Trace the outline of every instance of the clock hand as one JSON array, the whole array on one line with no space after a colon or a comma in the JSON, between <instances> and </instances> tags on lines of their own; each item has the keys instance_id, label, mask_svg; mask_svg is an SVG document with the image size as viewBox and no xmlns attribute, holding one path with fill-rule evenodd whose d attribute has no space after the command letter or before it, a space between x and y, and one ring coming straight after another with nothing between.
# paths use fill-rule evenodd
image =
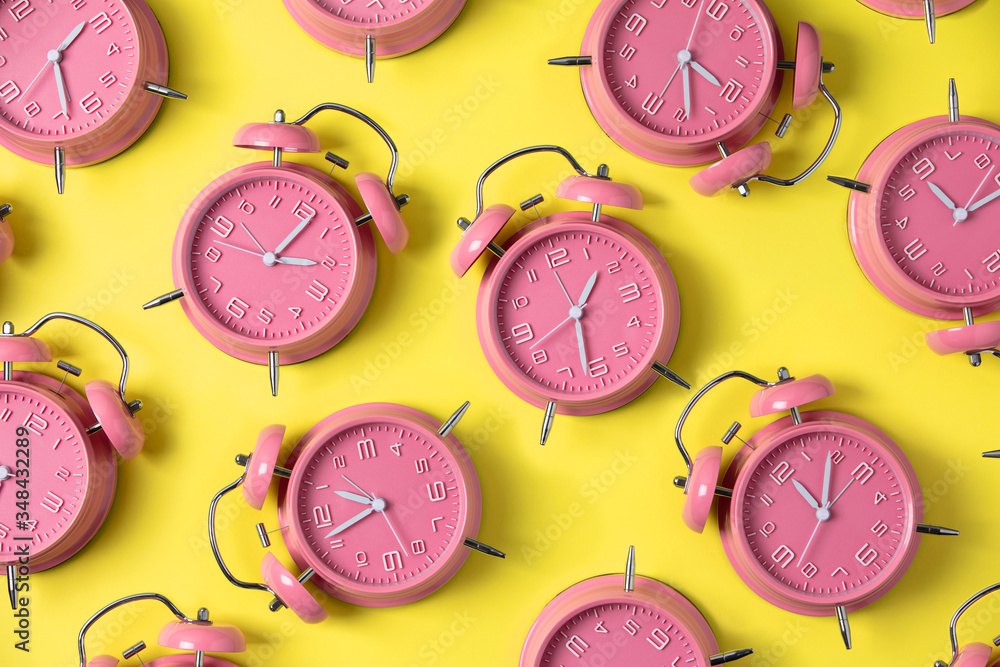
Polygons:
<instances>
[{"instance_id":1,"label":"clock hand","mask_svg":"<svg viewBox=\"0 0 1000 667\"><path fill-rule=\"evenodd\" d=\"M373 501L375 500L374 496L373 496L365 491L359 486L352 481L344 475L341 475L343 479L353 486L365 496Z\"/></svg>"},{"instance_id":2,"label":"clock hand","mask_svg":"<svg viewBox=\"0 0 1000 667\"><path fill-rule=\"evenodd\" d=\"M690 79L689 69L685 65L682 69L683 90L684 100L685 116L690 117L691 102Z\"/></svg>"},{"instance_id":3,"label":"clock hand","mask_svg":"<svg viewBox=\"0 0 1000 667\"><path fill-rule=\"evenodd\" d=\"M797 480L793 479L792 481L794 486L799 493L814 510L818 510L821 506L819 504L809 491Z\"/></svg>"},{"instance_id":4,"label":"clock hand","mask_svg":"<svg viewBox=\"0 0 1000 667\"><path fill-rule=\"evenodd\" d=\"M573 301L563 283L555 270L552 271L562 291L566 297L571 306L577 305Z\"/></svg>"},{"instance_id":5,"label":"clock hand","mask_svg":"<svg viewBox=\"0 0 1000 667\"><path fill-rule=\"evenodd\" d=\"M347 521L339 525L326 535L325 538L328 538L338 534L357 523L376 511L375 506L374 505L364 510Z\"/></svg>"},{"instance_id":6,"label":"clock hand","mask_svg":"<svg viewBox=\"0 0 1000 667\"><path fill-rule=\"evenodd\" d=\"M1000 197L1000 188L989 195L981 199L970 206L967 211L971 212L976 210L981 207L999 197Z\"/></svg>"},{"instance_id":7,"label":"clock hand","mask_svg":"<svg viewBox=\"0 0 1000 667\"><path fill-rule=\"evenodd\" d=\"M721 82L705 68L694 60L691 60L689 64L693 70L715 86L721 86Z\"/></svg>"},{"instance_id":8,"label":"clock hand","mask_svg":"<svg viewBox=\"0 0 1000 667\"><path fill-rule=\"evenodd\" d=\"M679 61L677 65L669 78L666 84L663 88L659 96L660 97L664 96L669 86L672 82L681 68L683 66Z\"/></svg>"},{"instance_id":9,"label":"clock hand","mask_svg":"<svg viewBox=\"0 0 1000 667\"><path fill-rule=\"evenodd\" d=\"M825 463L822 494L822 505L828 509L830 505L829 500L829 496L832 468L832 450L830 450Z\"/></svg>"},{"instance_id":10,"label":"clock hand","mask_svg":"<svg viewBox=\"0 0 1000 667\"><path fill-rule=\"evenodd\" d=\"M341 497L358 503L370 505L372 504L372 499L365 496L361 496L350 492L344 491L335 491L336 494Z\"/></svg>"},{"instance_id":11,"label":"clock hand","mask_svg":"<svg viewBox=\"0 0 1000 667\"><path fill-rule=\"evenodd\" d=\"M563 326L563 325L573 319L571 315L558 324L551 330L546 334L536 341L529 349L533 349ZM584 305L580 306L581 310L587 307L585 303Z\"/></svg>"},{"instance_id":12,"label":"clock hand","mask_svg":"<svg viewBox=\"0 0 1000 667\"><path fill-rule=\"evenodd\" d=\"M832 507L843 494L850 486L856 478L852 477L850 480L836 497L831 501L827 507L827 509L831 509Z\"/></svg>"},{"instance_id":13,"label":"clock hand","mask_svg":"<svg viewBox=\"0 0 1000 667\"><path fill-rule=\"evenodd\" d=\"M49 65L51 61L47 59L43 67L29 85L22 93L19 97L18 100L22 99L32 87L39 78L45 71Z\"/></svg>"},{"instance_id":14,"label":"clock hand","mask_svg":"<svg viewBox=\"0 0 1000 667\"><path fill-rule=\"evenodd\" d=\"M823 519L818 519L813 531L800 556L797 566L801 566L803 560L809 548L817 533L820 526L824 521Z\"/></svg>"},{"instance_id":15,"label":"clock hand","mask_svg":"<svg viewBox=\"0 0 1000 667\"><path fill-rule=\"evenodd\" d=\"M43 67L29 85L19 97L18 99L23 98L46 69L50 63L58 65L61 53L74 41L86 25L86 21L83 21L77 25L57 48L53 51L48 52L46 62ZM63 107L63 112L66 113L66 106L64 102ZM60 74L57 79L57 85L61 78Z\"/></svg>"},{"instance_id":16,"label":"clock hand","mask_svg":"<svg viewBox=\"0 0 1000 667\"><path fill-rule=\"evenodd\" d=\"M56 50L59 54L66 50L79 35L82 31L86 24L86 21L81 21L70 33L57 48Z\"/></svg>"},{"instance_id":17,"label":"clock hand","mask_svg":"<svg viewBox=\"0 0 1000 667\"><path fill-rule=\"evenodd\" d=\"M252 250L244 248L234 245L218 241L213 241L217 244L226 247L238 250L246 253L251 254L257 257L264 257L264 254L256 252Z\"/></svg>"},{"instance_id":18,"label":"clock hand","mask_svg":"<svg viewBox=\"0 0 1000 667\"><path fill-rule=\"evenodd\" d=\"M274 261L278 264L282 264L300 266L312 266L317 264L317 262L313 260L303 258L285 257L276 257Z\"/></svg>"},{"instance_id":19,"label":"clock hand","mask_svg":"<svg viewBox=\"0 0 1000 667\"><path fill-rule=\"evenodd\" d=\"M976 197L984 184L991 174L995 166L994 164L987 172L983 179L970 198L966 206L966 210L975 210L969 207L972 203L972 202ZM982 205L977 203L976 208Z\"/></svg>"},{"instance_id":20,"label":"clock hand","mask_svg":"<svg viewBox=\"0 0 1000 667\"><path fill-rule=\"evenodd\" d=\"M581 308L585 307L588 299L595 285L599 271L595 271L588 280L580 297L579 301L576 305Z\"/></svg>"},{"instance_id":21,"label":"clock hand","mask_svg":"<svg viewBox=\"0 0 1000 667\"><path fill-rule=\"evenodd\" d=\"M398 534L393 526L392 522L389 520L387 512L385 512L383 506L383 510L380 512L385 519L389 527L401 549L401 551L404 556L408 556L404 545Z\"/></svg>"},{"instance_id":22,"label":"clock hand","mask_svg":"<svg viewBox=\"0 0 1000 667\"><path fill-rule=\"evenodd\" d=\"M587 358L584 341L582 325L579 319L575 319L575 325L577 340L583 372L585 376L590 375L588 369Z\"/></svg>"},{"instance_id":23,"label":"clock hand","mask_svg":"<svg viewBox=\"0 0 1000 667\"><path fill-rule=\"evenodd\" d=\"M266 254L266 251L263 247L253 235L244 223L240 222L239 224L249 237L260 250L262 253Z\"/></svg>"},{"instance_id":24,"label":"clock hand","mask_svg":"<svg viewBox=\"0 0 1000 667\"><path fill-rule=\"evenodd\" d=\"M293 230L278 246L273 252L276 255L283 251L301 232L314 218L316 214L312 213L302 220Z\"/></svg>"},{"instance_id":25,"label":"clock hand","mask_svg":"<svg viewBox=\"0 0 1000 667\"><path fill-rule=\"evenodd\" d=\"M951 211L955 211L957 208L954 202L944 193L942 189L932 182L928 181L928 185L934 195Z\"/></svg>"},{"instance_id":26,"label":"clock hand","mask_svg":"<svg viewBox=\"0 0 1000 667\"><path fill-rule=\"evenodd\" d=\"M701 17L704 12L706 0L702 0L701 4L699 6L698 10L693 27L686 45L685 50L689 51L693 42L697 29Z\"/></svg>"},{"instance_id":27,"label":"clock hand","mask_svg":"<svg viewBox=\"0 0 1000 667\"><path fill-rule=\"evenodd\" d=\"M66 89L66 85L62 73L61 67L58 61L53 61L53 67L56 80L58 94L63 114L69 117L68 110L69 95Z\"/></svg>"}]
</instances>

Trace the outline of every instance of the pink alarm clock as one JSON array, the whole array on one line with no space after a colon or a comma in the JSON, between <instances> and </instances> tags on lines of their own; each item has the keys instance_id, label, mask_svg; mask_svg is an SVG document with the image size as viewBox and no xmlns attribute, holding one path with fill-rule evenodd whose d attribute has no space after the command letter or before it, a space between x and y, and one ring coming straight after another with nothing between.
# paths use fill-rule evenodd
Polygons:
<instances>
[{"instance_id":1,"label":"pink alarm clock","mask_svg":"<svg viewBox=\"0 0 1000 667\"><path fill-rule=\"evenodd\" d=\"M681 664L702 667L729 662L753 654L752 648L722 653L707 621L692 603L675 590L657 580L635 575L635 547L630 547L624 576L610 574L587 579L568 588L547 604L531 627L520 654L519 667L541 667L545 665L580 664L612 664L633 667L656 667ZM596 661L613 655L610 663Z\"/></svg>"},{"instance_id":2,"label":"pink alarm clock","mask_svg":"<svg viewBox=\"0 0 1000 667\"><path fill-rule=\"evenodd\" d=\"M848 205L848 227L852 249L861 269L874 286L898 305L925 317L963 321L965 325L926 334L929 347L938 354L965 353L974 367L980 365L982 352L1000 356L1000 321L974 323L974 318L1000 309L1000 228L995 223L1000 192L1000 125L982 119L959 115L957 90L953 78L949 86L949 115L923 119L902 127L880 143L863 163L855 179L828 177L831 181L852 189Z\"/></svg>"},{"instance_id":3,"label":"pink alarm clock","mask_svg":"<svg viewBox=\"0 0 1000 667\"><path fill-rule=\"evenodd\" d=\"M675 280L665 259L653 243L634 227L601 212L604 205L642 209L642 195L635 186L609 180L605 164L595 176L586 172L565 148L550 145L526 147L500 158L481 175L477 186L477 212L475 220L458 219L464 235L451 254L451 268L461 278L488 249L494 255L481 282L477 303L477 327L481 346L492 369L507 387L526 402L546 409L540 442L545 445L556 412L575 415L591 415L615 409L638 397L661 375L687 388L691 387L666 366L675 346L679 328L680 306ZM486 178L501 166L520 156L551 151L566 158L578 175L567 178L557 187L557 197L593 205L589 211L556 213L540 219L512 235L502 249L493 240L514 214L514 208L501 203L484 208L482 190ZM526 210L541 201L540 194L521 205Z\"/></svg>"},{"instance_id":4,"label":"pink alarm clock","mask_svg":"<svg viewBox=\"0 0 1000 667\"><path fill-rule=\"evenodd\" d=\"M822 410L801 412L798 407L834 394L833 384L820 374L794 380L783 367L773 383L741 371L728 372L712 380L695 395L681 413L674 436L690 475L673 480L687 495L682 516L687 527L701 533L707 521L715 495L720 496L718 516L721 537L727 557L742 580L763 599L787 611L813 616L837 615L846 648L852 648L847 612L858 610L879 599L899 581L914 558L921 534L958 535L958 531L922 523L923 501L916 475L900 448L880 429L852 415ZM791 414L769 424L752 436L734 457L718 487L723 447L704 447L692 461L681 439L682 427L696 403L711 389L731 378L741 378L761 387L751 399L750 413L753 418L787 411ZM741 425L736 421L722 439L728 444Z\"/></svg>"},{"instance_id":5,"label":"pink alarm clock","mask_svg":"<svg viewBox=\"0 0 1000 667\"><path fill-rule=\"evenodd\" d=\"M6 261L11 255L14 245L14 236L9 224L6 220L6 216L11 213L12 209L11 204L2 204L0 207L0 262Z\"/></svg>"},{"instance_id":6,"label":"pink alarm clock","mask_svg":"<svg viewBox=\"0 0 1000 667\"><path fill-rule=\"evenodd\" d=\"M949 627L949 632L952 650L952 659L950 663L940 660L935 661L934 667L999 667L1000 660L990 662L992 647L980 642L972 642L959 648L957 637L957 623L964 612L975 603L987 595L1000 589L1000 582L987 587L977 593L963 604L952 617ZM992 640L995 645L1000 646L1000 636Z\"/></svg>"},{"instance_id":7,"label":"pink alarm clock","mask_svg":"<svg viewBox=\"0 0 1000 667\"><path fill-rule=\"evenodd\" d=\"M399 211L409 198L405 195L395 196L392 191L399 155L393 140L375 121L355 109L330 102L315 107L299 119L286 124L283 110L277 112L273 123L251 123L240 128L233 142L237 147L273 151L273 162L254 163L231 170L208 185L189 206L182 220L174 244L173 275L178 288L142 306L147 309L184 297L181 307L199 333L220 350L245 362L269 365L272 396L277 394L279 363L292 364L311 359L335 346L355 327L369 303L375 283L377 263L375 243L368 222L372 220L392 253L404 249L409 235ZM322 110L341 111L364 122L379 134L391 150L391 165L385 183L373 173L361 172L355 178L360 197L367 207L367 214L342 185L312 167L282 161L282 152L320 152L320 138L304 124ZM349 162L329 152L326 159L345 169Z\"/></svg>"},{"instance_id":8,"label":"pink alarm clock","mask_svg":"<svg viewBox=\"0 0 1000 667\"><path fill-rule=\"evenodd\" d=\"M481 498L478 476L467 452L451 431L469 407L468 401L443 424L426 414L400 404L374 403L347 408L325 418L308 431L290 453L284 468L276 465L285 427L272 425L262 430L253 453L236 459L246 469L243 475L214 496L209 513L210 543L219 566L231 583L240 587L269 592L276 597L270 607L273 612L285 605L308 624L324 620L328 614L303 585L308 579L336 599L372 608L411 603L436 591L457 573L467 556L466 547L503 558L505 554L473 538L480 528ZM240 485L249 505L260 510L274 475L282 478L278 491L278 519L283 540L302 574L297 578L269 552L261 565L262 585L236 580L224 562L216 544L214 515L220 499ZM271 544L261 523L257 531L265 548Z\"/></svg>"},{"instance_id":9,"label":"pink alarm clock","mask_svg":"<svg viewBox=\"0 0 1000 667\"><path fill-rule=\"evenodd\" d=\"M87 660L85 648L85 636L94 624L109 612L128 604L144 601L159 601L179 620L167 624L159 633L158 640L160 646L185 652L156 658L147 663L139 660L149 667L238 667L234 663L207 653L238 653L246 650L245 635L234 625L210 622L207 608L200 608L195 619L188 618L165 596L153 592L128 596L109 603L93 615L82 627L78 637L79 667L115 667L120 660L106 653ZM141 641L122 652L123 658L128 659L146 649L145 642Z\"/></svg>"},{"instance_id":10,"label":"pink alarm clock","mask_svg":"<svg viewBox=\"0 0 1000 667\"><path fill-rule=\"evenodd\" d=\"M349 0L283 0L285 6L297 23L313 37L328 47L347 55L365 58L368 82L373 82L375 58L391 58L407 54L423 47L441 35L456 19L465 5L465 0L375 0L351 4Z\"/></svg>"},{"instance_id":11,"label":"pink alarm clock","mask_svg":"<svg viewBox=\"0 0 1000 667\"><path fill-rule=\"evenodd\" d=\"M795 61L782 61L782 45L771 13L761 0L602 0L586 29L580 56L551 59L550 64L579 66L585 101L600 126L619 146L646 159L669 165L699 165L723 158L691 179L692 188L708 197L735 188L744 196L749 195L748 181L758 180L782 186L794 185L810 175L826 158L838 137L842 110L823 83L823 73L834 71L832 64L822 62L820 33L810 24L799 22ZM792 109L806 109L821 92L834 110L834 126L826 145L812 165L794 178L780 179L763 174L771 162L771 148L767 142L746 146L767 121L776 104L782 80L781 70L795 70ZM782 138L793 118L786 114L775 133Z\"/></svg>"},{"instance_id":12,"label":"pink alarm clock","mask_svg":"<svg viewBox=\"0 0 1000 667\"><path fill-rule=\"evenodd\" d=\"M149 127L160 108L163 97L186 99L185 95L167 87L168 55L164 36L156 17L144 0L106 0L89 4L80 0L6 0L0 20L0 144L20 156L36 162L55 165L57 192L63 193L66 166L88 166L113 157L132 145Z\"/></svg>"},{"instance_id":13,"label":"pink alarm clock","mask_svg":"<svg viewBox=\"0 0 1000 667\"><path fill-rule=\"evenodd\" d=\"M115 493L118 467L115 451L128 461L141 451L144 441L143 427L134 414L142 405L124 398L129 359L119 342L99 325L73 314L54 312L43 317L18 335L10 322L5 322L0 337L0 359L3 363L3 376L0 382L0 501L0 565L5 566L12 606L15 600L13 583L19 566L36 573L55 566L77 553L94 537L107 516ZM62 360L56 366L65 373L61 379L37 372L13 370L13 364L52 362L52 352L43 339L34 336L45 324L58 319L73 321L98 333L113 346L122 359L123 370L118 385L97 378L85 384L85 397L64 382L70 373L78 377L82 370Z\"/></svg>"},{"instance_id":14,"label":"pink alarm clock","mask_svg":"<svg viewBox=\"0 0 1000 667\"><path fill-rule=\"evenodd\" d=\"M908 19L915 19L924 18L930 43L935 43L936 35L936 16L944 16L956 12L971 4L975 0L858 0L864 5L880 13L897 18Z\"/></svg>"}]
</instances>

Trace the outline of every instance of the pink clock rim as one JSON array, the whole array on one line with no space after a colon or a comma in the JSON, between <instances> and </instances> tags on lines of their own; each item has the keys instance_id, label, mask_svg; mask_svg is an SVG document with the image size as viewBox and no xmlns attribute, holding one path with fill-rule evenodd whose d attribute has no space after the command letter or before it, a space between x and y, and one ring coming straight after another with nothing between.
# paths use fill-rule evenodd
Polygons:
<instances>
[{"instance_id":1,"label":"pink clock rim","mask_svg":"<svg viewBox=\"0 0 1000 667\"><path fill-rule=\"evenodd\" d=\"M556 413L585 416L604 413L622 406L637 398L648 389L659 376L652 368L654 362L667 363L675 350L680 326L680 301L676 283L669 265L649 239L638 229L616 218L602 213L600 222L594 223L587 212L572 211L553 214L534 221L517 232L506 241L504 257L491 259L480 285L476 306L477 330L481 347L493 372L510 391L530 404L543 409L550 400L557 404ZM565 231L572 227L583 228L590 227L591 232L614 236L634 253L647 259L657 277L656 287L664 315L658 324L661 338L656 349L649 352L647 368L636 370L631 379L585 395L573 392L550 391L526 379L506 354L499 340L493 308L500 282L523 248L535 242L535 238Z\"/></svg>"},{"instance_id":2,"label":"pink clock rim","mask_svg":"<svg viewBox=\"0 0 1000 667\"><path fill-rule=\"evenodd\" d=\"M205 187L195 198L184 213L175 238L172 253L172 269L174 282L186 295L180 302L185 315L201 336L224 353L246 362L267 365L269 351L278 351L280 365L294 364L317 357L335 346L355 328L363 315L373 292L377 267L377 255L370 228L359 228L353 224L344 226L353 237L356 253L348 295L320 327L314 327L276 342L241 335L223 326L207 309L197 297L189 270L189 252L191 236L209 208L223 194L243 182L268 178L268 174L287 180L298 181L315 189L325 189L340 216L352 221L361 214L358 204L341 185L311 167L286 161L280 168L274 168L270 162L259 162L243 165L221 175Z\"/></svg>"},{"instance_id":3,"label":"pink clock rim","mask_svg":"<svg viewBox=\"0 0 1000 667\"><path fill-rule=\"evenodd\" d=\"M772 14L766 5L758 0L742 0L756 13L763 32L769 32L772 38L767 46L764 61L774 66L764 68L765 79L753 104L743 112L747 121L730 128L688 139L683 137L669 138L642 125L624 113L615 99L600 64L600 55L603 51L603 41L619 7L627 0L601 0L585 30L580 55L593 57L595 65L580 67L581 84L587 105L598 124L613 141L627 151L653 162L675 166L690 166L708 163L718 158L717 141L724 141L729 149L734 151L744 146L760 131L777 102L782 82L782 73L775 67L783 54L781 38Z\"/></svg>"},{"instance_id":4,"label":"pink clock rim","mask_svg":"<svg viewBox=\"0 0 1000 667\"><path fill-rule=\"evenodd\" d=\"M885 0L857 0L863 5L873 10L885 15L903 19L924 20L923 3L918 0L913 3L913 8L909 10L900 6L899 1ZM976 0L935 0L935 17L945 16L958 11L971 4Z\"/></svg>"},{"instance_id":5,"label":"pink clock rim","mask_svg":"<svg viewBox=\"0 0 1000 667\"><path fill-rule=\"evenodd\" d=\"M802 424L796 425L790 415L770 423L751 437L731 462L723 477L723 485L734 489L732 499L719 498L718 519L720 535L727 558L739 577L753 592L766 601L787 611L812 616L833 616L836 606L843 605L850 612L866 607L890 592L906 573L914 558L920 542L920 535L916 533L916 525L923 520L923 499L916 473L899 446L880 429L860 418L849 414L825 410L811 410L801 412ZM804 594L760 574L759 566L742 534L738 512L733 512L732 508L741 506L745 498L747 473L773 449L804 434L818 430L838 430L859 440L874 441L895 458L903 493L907 493L912 509L894 563L874 580L848 593L828 596Z\"/></svg>"},{"instance_id":6,"label":"pink clock rim","mask_svg":"<svg viewBox=\"0 0 1000 667\"><path fill-rule=\"evenodd\" d=\"M636 574L634 592L624 593L624 576L620 574L607 574L589 578L572 585L548 602L533 622L522 647L518 667L540 667L541 654L557 631L570 619L587 609L603 604L612 604L622 602L633 604L641 603L668 611L678 623L683 623L695 641L700 664L707 665L709 657L720 652L718 644L706 619L693 603L678 591L658 580ZM679 609L669 611L664 605L665 600Z\"/></svg>"},{"instance_id":7,"label":"pink clock rim","mask_svg":"<svg viewBox=\"0 0 1000 667\"><path fill-rule=\"evenodd\" d=\"M290 478L280 480L278 494L279 524L288 529L284 539L294 561L300 568L312 567L317 574L313 581L336 598L349 603L370 607L394 606L414 602L438 590L455 576L469 555L469 549L464 546L464 538L478 535L482 512L481 486L477 472L469 454L453 432L444 438L436 434L441 422L430 415L410 406L385 402L361 404L342 409L326 417L311 428L294 447L285 465L293 470ZM305 459L337 433L374 421L394 422L416 432L427 440L442 443L439 450L456 472L465 502L461 510L453 538L435 563L416 576L393 585L371 585L358 583L330 570L306 545L307 541L300 525L295 520L294 495L288 490L300 488L304 474L303 466L297 466L295 462Z\"/></svg>"},{"instance_id":8,"label":"pink clock rim","mask_svg":"<svg viewBox=\"0 0 1000 667\"><path fill-rule=\"evenodd\" d=\"M899 306L921 316L945 320L962 320L964 307L971 307L975 316L985 315L1000 308L1000 286L990 291L994 295L985 299L982 295L958 296L947 296L918 284L900 270L882 241L879 211L881 199L891 168L914 147L936 136L958 132L993 133L1000 144L1000 125L976 117L962 116L959 123L951 123L946 116L935 116L919 120L900 128L881 141L866 158L859 169L857 180L870 184L870 194L854 191L849 194L847 217L849 240L857 263L868 280L877 290Z\"/></svg>"}]
</instances>

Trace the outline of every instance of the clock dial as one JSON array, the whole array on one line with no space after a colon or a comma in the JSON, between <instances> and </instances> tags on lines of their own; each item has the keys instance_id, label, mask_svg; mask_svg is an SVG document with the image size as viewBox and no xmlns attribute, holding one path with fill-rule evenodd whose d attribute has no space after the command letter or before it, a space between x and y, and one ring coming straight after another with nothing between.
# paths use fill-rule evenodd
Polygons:
<instances>
[{"instance_id":1,"label":"clock dial","mask_svg":"<svg viewBox=\"0 0 1000 667\"><path fill-rule=\"evenodd\" d=\"M0 564L16 562L24 547L29 547L33 570L43 569L55 550L64 549L67 537L87 528L78 524L86 516L94 461L89 441L78 423L44 391L19 382L5 383L0 394L0 469L0 519ZM31 537L30 542L18 538Z\"/></svg>"},{"instance_id":2,"label":"clock dial","mask_svg":"<svg viewBox=\"0 0 1000 667\"><path fill-rule=\"evenodd\" d=\"M342 20L362 24L369 24L390 23L405 19L409 19L429 10L435 4L435 0L375 0L371 2L356 0L345 2L341 0L308 0L316 7Z\"/></svg>"},{"instance_id":3,"label":"clock dial","mask_svg":"<svg viewBox=\"0 0 1000 667\"><path fill-rule=\"evenodd\" d=\"M182 303L194 322L212 330L211 340L228 352L248 361L265 362L267 349L283 349L282 363L292 363L319 354L309 340L326 341L323 352L341 339L354 324L370 298L374 269L371 234L368 228L358 231L353 215L334 192L289 169L248 168L236 177L223 177L203 192L189 209L177 238L182 266L175 266L175 274L187 297Z\"/></svg>"},{"instance_id":4,"label":"clock dial","mask_svg":"<svg viewBox=\"0 0 1000 667\"><path fill-rule=\"evenodd\" d=\"M995 223L997 200L1000 196L1000 137L977 132L946 131L910 147L888 173L884 183L877 186L881 192L880 218L882 239L886 250L900 270L921 287L947 297L980 297L988 293L995 293L1000 285L1000 228Z\"/></svg>"},{"instance_id":5,"label":"clock dial","mask_svg":"<svg viewBox=\"0 0 1000 667\"><path fill-rule=\"evenodd\" d=\"M368 605L398 604L423 597L445 583L467 557L464 540L478 528L478 484L472 466L457 440L445 441L426 425L390 416L379 418L372 409L351 419L330 419L314 428L289 460L294 473L282 491L282 523L292 530L290 549L301 566L315 568L322 581L313 580L339 598Z\"/></svg>"}]
</instances>

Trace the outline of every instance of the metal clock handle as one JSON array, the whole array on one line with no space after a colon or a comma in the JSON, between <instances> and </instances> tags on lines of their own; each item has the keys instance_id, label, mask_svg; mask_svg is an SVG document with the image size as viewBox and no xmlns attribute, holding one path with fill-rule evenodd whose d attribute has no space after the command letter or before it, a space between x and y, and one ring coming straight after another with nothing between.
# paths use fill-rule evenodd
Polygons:
<instances>
[{"instance_id":1,"label":"metal clock handle","mask_svg":"<svg viewBox=\"0 0 1000 667\"><path fill-rule=\"evenodd\" d=\"M82 627L78 637L78 648L80 659L79 667L87 666L84 642L86 632L102 617L110 611L129 603L146 600L153 600L158 601L165 605L178 620L190 623L208 620L208 610L204 608L200 609L196 619L187 618L166 596L155 593L147 593L128 596L110 603L94 614ZM141 642L125 652L132 655L146 646Z\"/></svg>"},{"instance_id":2,"label":"metal clock handle","mask_svg":"<svg viewBox=\"0 0 1000 667\"><path fill-rule=\"evenodd\" d=\"M1000 582L987 587L977 593L968 600L956 611L951 620L949 628L949 632L952 649L952 662L954 662L958 655L957 626L958 621L962 614L973 604L989 594L1000 589ZM936 660L933 667L947 667L948 663L940 660ZM1000 646L1000 636L992 640L995 645Z\"/></svg>"}]
</instances>

